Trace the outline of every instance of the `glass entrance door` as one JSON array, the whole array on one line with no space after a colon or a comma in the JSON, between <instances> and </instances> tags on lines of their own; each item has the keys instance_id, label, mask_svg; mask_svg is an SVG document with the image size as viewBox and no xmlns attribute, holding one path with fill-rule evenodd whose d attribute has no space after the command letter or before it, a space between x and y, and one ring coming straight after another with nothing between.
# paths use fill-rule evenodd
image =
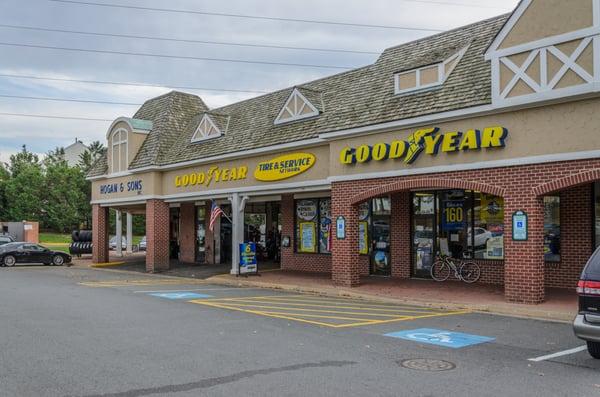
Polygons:
<instances>
[{"instance_id":1,"label":"glass entrance door","mask_svg":"<svg viewBox=\"0 0 600 397\"><path fill-rule=\"evenodd\" d=\"M435 228L436 224L435 212L436 206L435 194L431 193L415 193L413 196L413 223L412 227L413 237L413 277L430 278L430 271L435 255L435 236L436 232Z\"/></svg>"},{"instance_id":2,"label":"glass entrance door","mask_svg":"<svg viewBox=\"0 0 600 397\"><path fill-rule=\"evenodd\" d=\"M371 274L383 276L391 276L390 243L390 230L391 206L389 198L376 198L371 201L371 219L372 223L371 228Z\"/></svg>"}]
</instances>

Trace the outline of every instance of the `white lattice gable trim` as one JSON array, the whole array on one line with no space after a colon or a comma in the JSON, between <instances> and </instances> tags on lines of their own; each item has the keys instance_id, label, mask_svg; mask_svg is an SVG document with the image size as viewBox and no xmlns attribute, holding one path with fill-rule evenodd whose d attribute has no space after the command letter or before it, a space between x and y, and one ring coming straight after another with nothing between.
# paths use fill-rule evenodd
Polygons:
<instances>
[{"instance_id":1,"label":"white lattice gable trim","mask_svg":"<svg viewBox=\"0 0 600 397\"><path fill-rule=\"evenodd\" d=\"M319 110L296 88L294 88L275 120L274 125L291 122L317 116L319 115Z\"/></svg>"},{"instance_id":2,"label":"white lattice gable trim","mask_svg":"<svg viewBox=\"0 0 600 397\"><path fill-rule=\"evenodd\" d=\"M205 114L201 120L197 128L192 137L191 141L192 143L214 138L216 138L222 135L221 131L210 117L209 115Z\"/></svg>"},{"instance_id":3,"label":"white lattice gable trim","mask_svg":"<svg viewBox=\"0 0 600 397\"><path fill-rule=\"evenodd\" d=\"M458 64L468 49L468 45L442 62L394 74L395 84L395 94L403 94L438 87L444 84Z\"/></svg>"}]
</instances>

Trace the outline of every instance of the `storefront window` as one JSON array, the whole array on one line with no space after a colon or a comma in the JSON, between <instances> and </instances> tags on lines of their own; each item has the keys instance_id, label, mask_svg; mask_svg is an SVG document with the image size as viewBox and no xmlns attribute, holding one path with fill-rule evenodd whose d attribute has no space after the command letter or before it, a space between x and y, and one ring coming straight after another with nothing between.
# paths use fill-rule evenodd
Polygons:
<instances>
[{"instance_id":1,"label":"storefront window","mask_svg":"<svg viewBox=\"0 0 600 397\"><path fill-rule=\"evenodd\" d=\"M206 257L205 250L206 246L205 237L206 232L205 225L206 220L205 213L205 206L197 206L196 209L196 261L200 263L206 263Z\"/></svg>"},{"instance_id":2,"label":"storefront window","mask_svg":"<svg viewBox=\"0 0 600 397\"><path fill-rule=\"evenodd\" d=\"M560 196L544 196L544 260L553 262L560 261Z\"/></svg>"},{"instance_id":3,"label":"storefront window","mask_svg":"<svg viewBox=\"0 0 600 397\"><path fill-rule=\"evenodd\" d=\"M331 253L332 230L331 211L331 199L326 198L324 199L312 199L298 200L296 203L296 251L302 253Z\"/></svg>"},{"instance_id":4,"label":"storefront window","mask_svg":"<svg viewBox=\"0 0 600 397\"><path fill-rule=\"evenodd\" d=\"M503 198L479 192L459 190L413 193L413 243L414 275L418 277L429 277L429 271L437 252L457 258L496 259L500 260L504 258L504 202Z\"/></svg>"},{"instance_id":5,"label":"storefront window","mask_svg":"<svg viewBox=\"0 0 600 397\"><path fill-rule=\"evenodd\" d=\"M391 209L391 201L387 196L380 198L376 198L360 204L358 210L359 253L362 255L370 255L370 273L380 275L389 275L391 270L390 251L390 231Z\"/></svg>"}]
</instances>

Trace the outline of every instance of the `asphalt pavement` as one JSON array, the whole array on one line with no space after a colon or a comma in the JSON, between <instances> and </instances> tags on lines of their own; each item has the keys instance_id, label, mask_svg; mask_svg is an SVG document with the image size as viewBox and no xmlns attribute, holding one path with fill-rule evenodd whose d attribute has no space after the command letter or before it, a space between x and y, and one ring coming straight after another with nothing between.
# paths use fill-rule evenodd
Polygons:
<instances>
[{"instance_id":1,"label":"asphalt pavement","mask_svg":"<svg viewBox=\"0 0 600 397\"><path fill-rule=\"evenodd\" d=\"M381 396L600 396L600 360L594 360L582 350L583 342L574 337L569 324L374 302L259 289L212 285L204 281L81 268L26 266L0 269L0 396Z\"/></svg>"}]
</instances>

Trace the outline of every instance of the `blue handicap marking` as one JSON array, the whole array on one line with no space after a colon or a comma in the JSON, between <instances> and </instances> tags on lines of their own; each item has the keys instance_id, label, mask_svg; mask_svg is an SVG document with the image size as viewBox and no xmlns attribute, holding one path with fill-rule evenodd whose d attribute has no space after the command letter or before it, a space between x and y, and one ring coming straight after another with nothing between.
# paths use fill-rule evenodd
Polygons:
<instances>
[{"instance_id":1,"label":"blue handicap marking","mask_svg":"<svg viewBox=\"0 0 600 397\"><path fill-rule=\"evenodd\" d=\"M494 341L496 339L489 337L469 334L437 329L421 328L419 329L409 330L390 333L383 335L412 341L425 343L454 348L460 348L472 345Z\"/></svg>"},{"instance_id":2,"label":"blue handicap marking","mask_svg":"<svg viewBox=\"0 0 600 397\"><path fill-rule=\"evenodd\" d=\"M150 293L149 295L167 299L175 300L194 299L208 298L212 297L211 295L195 293L193 292L170 292L168 293Z\"/></svg>"}]
</instances>

